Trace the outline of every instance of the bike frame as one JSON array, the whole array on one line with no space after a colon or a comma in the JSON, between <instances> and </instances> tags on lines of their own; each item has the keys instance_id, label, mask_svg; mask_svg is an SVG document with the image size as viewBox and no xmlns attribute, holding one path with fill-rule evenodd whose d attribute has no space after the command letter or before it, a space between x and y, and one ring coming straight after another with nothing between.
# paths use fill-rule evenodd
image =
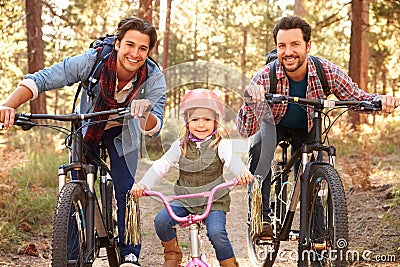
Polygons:
<instances>
[{"instance_id":1,"label":"bike frame","mask_svg":"<svg viewBox=\"0 0 400 267\"><path fill-rule=\"evenodd\" d=\"M98 165L100 174L100 195L102 206L101 208L95 191L95 177L96 169L95 165L85 163L83 157L83 145L82 122L100 116L118 114L122 117L130 111L125 108L85 114L54 115L48 114L18 114L16 117L16 125L21 125L24 130L28 130L35 126L48 126L37 124L31 121L32 119L66 121L71 122L71 135L69 136L70 144L70 163L61 165L58 170L58 188L60 192L67 182L67 174L70 173L72 178L72 171L78 172L78 180L71 180L67 183L77 183L81 185L86 193L88 202L86 215L87 221L83 223L86 227L86 242L85 244L87 253L84 257L84 264L93 264L96 257L95 252L96 245L95 242L96 239L95 232L100 242L100 247L104 247L114 243L114 238L113 233L109 233L109 229L108 220L104 219L109 217L107 206L106 185L109 180L109 169L106 162L107 156L105 146L100 143L100 157L95 161Z\"/></svg>"},{"instance_id":2,"label":"bike frame","mask_svg":"<svg viewBox=\"0 0 400 267\"><path fill-rule=\"evenodd\" d=\"M311 167L327 165L334 167L335 163L336 151L335 147L330 145L324 145L323 138L324 134L323 129L323 120L322 116L325 108L345 107L356 107L360 110L377 111L381 108L379 101L368 102L358 101L339 101L320 99L309 99L272 94L266 94L266 103L273 104L288 102L311 106L314 110L313 121L314 125L310 133L312 137L311 141L304 142L300 148L296 150L288 160L287 150L290 144L290 140L282 140L279 144L282 149L282 161L278 163L280 166L280 170L274 174L272 184L275 184L275 193L276 201L273 208L275 216L272 221L274 226L275 236L272 241L267 239L267 241L261 240L259 244L274 244L281 241L293 240L291 228L298 203L300 200L300 235L294 234L299 240L300 247L304 250L314 249L321 250L325 250L329 247L326 242L320 243L312 243L311 238L307 231L308 196L309 192L310 173ZM298 171L294 180L294 184L287 201L286 197L287 193L287 183L289 175L292 169L300 159L300 166ZM324 153L327 154L328 159L324 161L323 157ZM272 262L266 263L262 266L268 266L273 263L274 258ZM299 264L303 265L303 260L300 256ZM281 194L284 198L279 198Z\"/></svg>"},{"instance_id":3,"label":"bike frame","mask_svg":"<svg viewBox=\"0 0 400 267\"><path fill-rule=\"evenodd\" d=\"M294 216L298 202L300 201L300 213L306 212L307 197L308 183L308 172L311 166L317 164L317 165L330 164L334 166L336 151L335 147L323 145L322 140L322 109L315 108L314 112L312 133L314 137L313 141L310 143L305 143L290 157L289 162L285 163L287 160L287 150L288 144L286 143L282 148L283 171L276 176L286 177L286 180L282 180L282 184L286 182L291 170L301 157L301 164L295 179L294 186L292 193L289 198L288 207L279 238L283 241L289 240L289 237ZM309 161L309 155L314 152L319 152L316 161ZM330 162L324 162L320 152L326 152ZM306 223L305 221L300 221L300 232L305 231ZM308 237L300 237L302 240L308 240ZM304 245L308 246L310 244L306 241Z\"/></svg>"},{"instance_id":4,"label":"bike frame","mask_svg":"<svg viewBox=\"0 0 400 267\"><path fill-rule=\"evenodd\" d=\"M143 190L143 196L153 196L157 197L161 199L168 213L172 219L179 223L182 228L189 227L190 237L190 253L191 259L185 267L208 267L207 263L204 262L201 258L200 247L199 232L199 228L198 223L199 223L206 219L211 211L215 193L219 190L233 186L237 186L238 182L235 178L233 180L220 184L216 186L210 191L199 193L182 195L178 195L166 196L160 192L156 191L151 191ZM198 197L208 198L206 209L203 214L190 214L184 217L177 216L174 212L170 204L172 201L181 199L194 198L200 198Z\"/></svg>"}]
</instances>

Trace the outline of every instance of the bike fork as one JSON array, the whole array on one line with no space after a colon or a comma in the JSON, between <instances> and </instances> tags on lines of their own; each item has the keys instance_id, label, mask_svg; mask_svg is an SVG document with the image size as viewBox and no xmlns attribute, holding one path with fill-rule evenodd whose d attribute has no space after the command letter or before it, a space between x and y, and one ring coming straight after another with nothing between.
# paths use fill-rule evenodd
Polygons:
<instances>
[{"instance_id":1,"label":"bike fork","mask_svg":"<svg viewBox=\"0 0 400 267\"><path fill-rule=\"evenodd\" d=\"M92 263L93 263L94 259L95 242L94 229L94 223L95 199L94 185L95 181L95 167L92 165L88 165L87 176L87 182L89 190L87 193L88 195L87 215L87 227L88 231L86 231L87 236L87 240L86 246L87 250L87 254L85 258L85 262Z\"/></svg>"},{"instance_id":2,"label":"bike fork","mask_svg":"<svg viewBox=\"0 0 400 267\"><path fill-rule=\"evenodd\" d=\"M307 199L308 193L307 195L308 185L308 174L307 165L308 157L307 153L302 152L302 160L303 172L300 176L300 226L299 241L301 246L305 249L309 249L310 245L310 242L309 237L307 233ZM303 266L303 259L302 255L298 255L300 264L300 266Z\"/></svg>"},{"instance_id":3,"label":"bike fork","mask_svg":"<svg viewBox=\"0 0 400 267\"><path fill-rule=\"evenodd\" d=\"M60 192L63 187L66 183L66 176L67 178L65 167L67 166L63 165L59 167L58 172L58 192Z\"/></svg>"}]
</instances>

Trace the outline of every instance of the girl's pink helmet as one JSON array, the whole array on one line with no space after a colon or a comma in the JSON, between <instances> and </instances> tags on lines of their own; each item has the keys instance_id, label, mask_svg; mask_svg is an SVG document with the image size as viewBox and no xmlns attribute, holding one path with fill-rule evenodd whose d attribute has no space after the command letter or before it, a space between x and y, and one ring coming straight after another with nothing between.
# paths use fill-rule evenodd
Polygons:
<instances>
[{"instance_id":1,"label":"girl's pink helmet","mask_svg":"<svg viewBox=\"0 0 400 267\"><path fill-rule=\"evenodd\" d=\"M189 109L198 108L205 108L213 110L217 115L218 117L224 114L223 105L219 97L215 93L208 89L198 88L200 89L194 89L189 91L184 97L180 105L180 113L184 118L186 113Z\"/></svg>"}]
</instances>

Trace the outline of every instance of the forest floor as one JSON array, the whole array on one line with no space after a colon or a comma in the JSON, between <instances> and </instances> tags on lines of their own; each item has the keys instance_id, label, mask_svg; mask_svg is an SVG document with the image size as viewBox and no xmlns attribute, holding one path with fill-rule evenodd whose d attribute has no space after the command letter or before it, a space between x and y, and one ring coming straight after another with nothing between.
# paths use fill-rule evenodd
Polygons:
<instances>
[{"instance_id":1,"label":"forest floor","mask_svg":"<svg viewBox=\"0 0 400 267\"><path fill-rule=\"evenodd\" d=\"M359 259L354 260L348 265L355 266L400 266L400 207L398 202L394 205L396 199L391 186L400 183L400 172L398 166L389 166L374 172L369 179L370 183L367 188L360 188L352 185L353 181L350 174L355 172L347 170L346 162L352 159L345 158L338 162L339 170L346 189L349 220L349 233L348 248L358 255ZM233 189L231 193L232 202L231 209L227 217L227 230L240 266L251 266L247 255L246 210L246 190L244 186L240 186ZM19 251L10 251L0 255L0 266L10 266L39 267L50 266L51 248L51 237L39 234L29 240L25 240ZM153 229L153 218L162 206L160 202L151 198L141 198L140 203L142 211L142 251L140 257L141 265L145 267L161 266L163 261L163 249ZM281 242L279 257L274 266L297 266L293 256L297 249L297 241ZM184 258L186 263L189 254L188 247L189 241L187 229L178 229L178 237L184 253ZM219 266L210 243L206 240L203 229L203 238L206 249L210 256L211 260L210 266ZM137 177L141 177L151 164L150 160L140 160ZM98 267L108 266L103 250L93 266ZM160 184L155 189L170 194L172 186ZM38 256L28 256L26 249L29 245L38 252ZM392 159L378 159L381 163ZM364 261L363 256L369 259Z\"/></svg>"}]
</instances>

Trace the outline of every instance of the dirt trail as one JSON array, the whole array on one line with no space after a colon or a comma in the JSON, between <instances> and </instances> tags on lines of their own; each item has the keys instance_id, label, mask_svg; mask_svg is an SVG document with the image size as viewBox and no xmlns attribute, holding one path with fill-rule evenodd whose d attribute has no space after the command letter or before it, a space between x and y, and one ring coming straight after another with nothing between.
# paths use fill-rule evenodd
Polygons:
<instances>
[{"instance_id":1,"label":"dirt trail","mask_svg":"<svg viewBox=\"0 0 400 267\"><path fill-rule=\"evenodd\" d=\"M347 192L349 216L349 248L360 252L371 251L371 257L378 255L390 262L353 262L350 266L400 266L400 227L398 221L400 214L400 207L391 207L393 200L389 185L385 185L379 177L371 177L380 183L372 183L372 188L368 190L351 190ZM246 232L246 190L244 186L235 188L231 193L231 211L227 217L227 229L237 258L241 266L251 266L247 255ZM140 260L143 267L161 266L163 261L162 247L154 232L153 225L154 216L162 206L160 202L150 198L142 198L140 203L142 210L142 222L143 242ZM50 266L51 244L49 237L35 237L23 243L34 243L39 251L39 257L28 256L15 251L0 256L0 266L19 266L44 267ZM294 240L289 242L282 242L280 250L284 256L273 266L297 266L296 262L289 256L297 250L297 244ZM186 260L189 254L188 248L188 229L178 229L178 235ZM203 240L212 260L210 266L218 266L213 249L208 241L204 236L205 230L203 230ZM139 178L151 163L141 159L138 176ZM108 267L106 257L99 257L95 263L95 267ZM154 189L167 193L173 187L169 185L161 184ZM392 180L386 182L394 183L400 179L399 175L392 175ZM348 177L341 177L347 180Z\"/></svg>"}]
</instances>

